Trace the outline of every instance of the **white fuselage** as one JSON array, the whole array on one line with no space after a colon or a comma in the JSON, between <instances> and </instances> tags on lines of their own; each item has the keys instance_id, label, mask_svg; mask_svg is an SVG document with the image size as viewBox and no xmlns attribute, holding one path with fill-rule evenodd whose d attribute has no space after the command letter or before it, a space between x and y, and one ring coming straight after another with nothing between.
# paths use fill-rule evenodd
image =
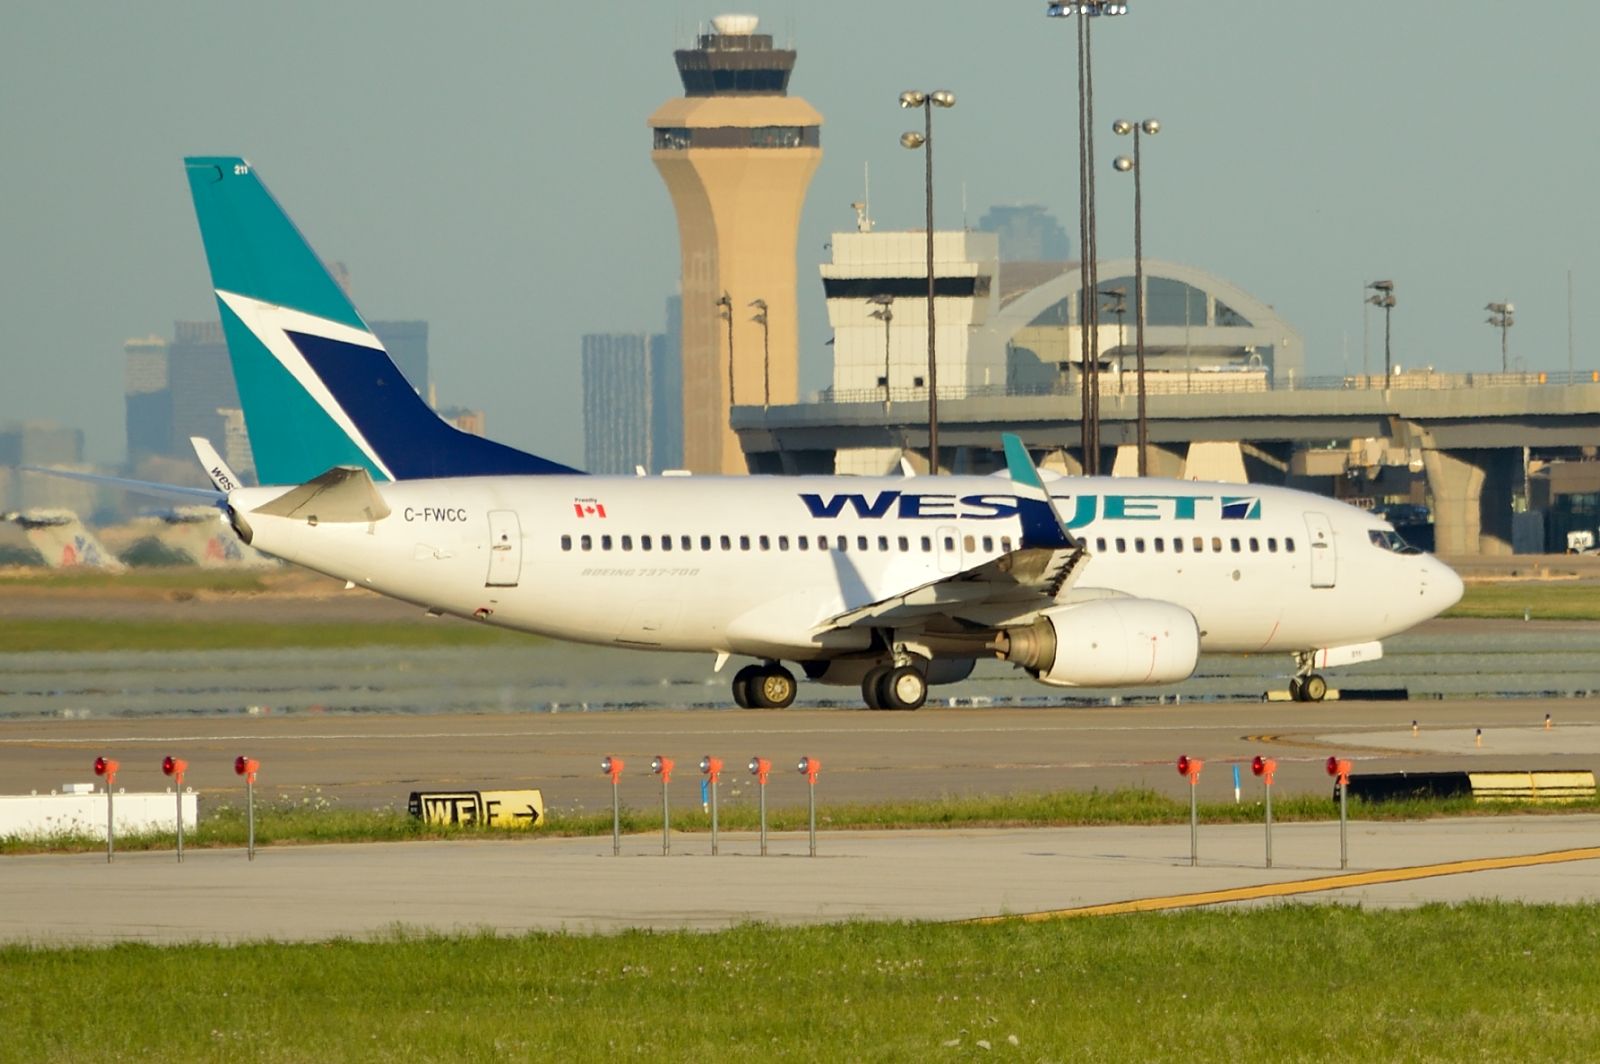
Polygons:
<instances>
[{"instance_id":1,"label":"white fuselage","mask_svg":"<svg viewBox=\"0 0 1600 1064\"><path fill-rule=\"evenodd\" d=\"M288 489L245 488L229 496L259 550L429 609L573 641L799 660L825 658L867 647L870 631L824 625L828 619L970 568L1017 548L1022 534L1010 480L1000 477L852 478L623 478L546 476L392 482L376 486L392 513L378 521L353 523L266 516L250 512ZM1063 478L1047 484L1065 521L1090 551L1072 595L1110 593L1177 603L1197 618L1203 650L1221 652L1296 651L1380 640L1437 614L1461 597L1461 581L1433 556L1399 553L1385 544L1389 524L1343 503L1283 488L1145 479Z\"/></svg>"}]
</instances>

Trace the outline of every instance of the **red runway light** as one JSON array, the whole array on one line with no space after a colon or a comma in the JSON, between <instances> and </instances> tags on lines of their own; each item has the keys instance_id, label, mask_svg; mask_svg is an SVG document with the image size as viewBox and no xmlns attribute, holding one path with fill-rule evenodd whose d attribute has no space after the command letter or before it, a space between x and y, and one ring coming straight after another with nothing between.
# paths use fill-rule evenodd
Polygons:
<instances>
[{"instance_id":1,"label":"red runway light","mask_svg":"<svg viewBox=\"0 0 1600 1064\"><path fill-rule=\"evenodd\" d=\"M1180 775L1187 777L1190 773L1190 759L1185 755L1180 755L1176 763L1177 770Z\"/></svg>"},{"instance_id":2,"label":"red runway light","mask_svg":"<svg viewBox=\"0 0 1600 1064\"><path fill-rule=\"evenodd\" d=\"M1251 765L1251 769L1254 775L1261 776L1265 770L1265 761L1259 754L1252 759Z\"/></svg>"}]
</instances>

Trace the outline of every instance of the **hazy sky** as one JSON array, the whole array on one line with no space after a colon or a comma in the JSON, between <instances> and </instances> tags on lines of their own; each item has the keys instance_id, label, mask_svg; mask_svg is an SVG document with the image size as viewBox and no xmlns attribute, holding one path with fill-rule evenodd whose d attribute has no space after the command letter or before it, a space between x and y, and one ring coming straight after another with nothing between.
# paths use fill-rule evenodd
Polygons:
<instances>
[{"instance_id":1,"label":"hazy sky","mask_svg":"<svg viewBox=\"0 0 1600 1064\"><path fill-rule=\"evenodd\" d=\"M921 158L896 143L911 123L895 104L902 88L953 89L959 105L936 116L939 227L976 219L993 203L1044 203L1077 239L1073 23L1043 18L1043 0L771 0L726 7L673 0L597 3L7 3L0 24L0 419L47 418L87 428L92 459L121 459L123 341L216 313L180 161L183 154L244 153L323 256L349 265L357 304L367 318L427 318L440 400L486 409L492 436L566 462L582 462L579 339L584 332L658 330L679 269L670 198L649 160L648 114L681 91L670 54L716 13L746 10L800 55L790 89L822 111L824 159L810 190L799 247L803 390L827 383L829 336L816 269L831 231L848 229L870 164L873 214L884 228L921 225ZM1511 351L1530 368L1565 369L1568 355L1567 271L1572 270L1577 366L1600 368L1600 223L1594 198L1600 175L1593 66L1600 16L1594 4L1411 0L1350 5L1302 0L1133 0L1131 16L1097 21L1095 59L1102 256L1131 254L1131 181L1111 171L1113 117L1160 117L1164 132L1145 144L1145 253L1218 273L1275 306L1304 333L1311 373L1361 369L1364 281L1396 280L1395 361L1456 371L1499 368L1499 338L1481 308L1493 298L1517 303ZM1381 316L1373 314L1373 349L1381 366Z\"/></svg>"}]
</instances>

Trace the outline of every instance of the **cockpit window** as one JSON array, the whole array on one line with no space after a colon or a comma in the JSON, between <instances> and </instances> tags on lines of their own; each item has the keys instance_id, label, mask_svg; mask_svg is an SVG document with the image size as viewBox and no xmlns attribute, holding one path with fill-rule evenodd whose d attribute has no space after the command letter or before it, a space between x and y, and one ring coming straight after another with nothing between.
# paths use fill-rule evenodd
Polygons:
<instances>
[{"instance_id":1,"label":"cockpit window","mask_svg":"<svg viewBox=\"0 0 1600 1064\"><path fill-rule=\"evenodd\" d=\"M1373 545L1384 550L1403 555L1411 555L1423 553L1420 549L1407 543L1399 534L1391 529L1371 529L1369 533L1369 538Z\"/></svg>"}]
</instances>

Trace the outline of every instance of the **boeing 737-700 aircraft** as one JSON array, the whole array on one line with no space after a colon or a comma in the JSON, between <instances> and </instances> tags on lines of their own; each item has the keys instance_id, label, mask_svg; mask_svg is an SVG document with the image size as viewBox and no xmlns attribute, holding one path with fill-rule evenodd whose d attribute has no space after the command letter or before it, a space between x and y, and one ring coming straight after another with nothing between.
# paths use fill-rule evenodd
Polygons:
<instances>
[{"instance_id":1,"label":"boeing 737-700 aircraft","mask_svg":"<svg viewBox=\"0 0 1600 1064\"><path fill-rule=\"evenodd\" d=\"M1321 700L1327 684L1316 670L1380 657L1381 640L1434 616L1460 599L1462 581L1441 561L1407 547L1386 521L1330 499L1276 487L1145 479L1042 478L1022 440L1005 436L1006 471L989 477L596 477L453 429L428 409L245 159L188 158L187 172L262 487L243 487L206 445L199 446L218 490L210 495L245 541L269 554L440 613L567 640L640 648L756 658L733 676L733 699L742 707L787 707L797 692L790 661L819 683L858 685L869 708L917 709L931 685L964 679L980 657L1008 660L1046 685L1104 687L1168 684L1190 677L1202 652L1285 652L1296 662L1290 689L1298 700Z\"/></svg>"}]
</instances>

